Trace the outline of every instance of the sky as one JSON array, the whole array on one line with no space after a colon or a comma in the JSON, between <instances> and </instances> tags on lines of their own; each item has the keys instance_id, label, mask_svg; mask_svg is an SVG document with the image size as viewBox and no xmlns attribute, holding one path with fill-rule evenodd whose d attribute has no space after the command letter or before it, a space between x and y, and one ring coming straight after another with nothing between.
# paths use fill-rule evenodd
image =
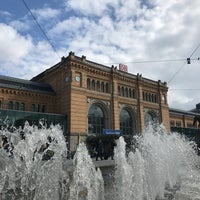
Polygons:
<instances>
[{"instance_id":1,"label":"sky","mask_svg":"<svg viewBox=\"0 0 200 200\"><path fill-rule=\"evenodd\" d=\"M25 79L30 79L45 70L49 68L60 61L63 56L67 56L70 51L75 52L75 55L80 56L85 55L88 60L109 66L113 65L117 66L122 63L128 66L128 72L136 75L137 73L142 74L143 77L157 81L167 82L168 89L168 101L169 107L184 110L190 110L196 107L196 103L200 103L200 78L199 80L200 69L200 0L170 0L166 1L162 0L58 0L1 0L0 5L0 75L10 76ZM187 58L190 58L192 64L187 64Z\"/></svg>"}]
</instances>

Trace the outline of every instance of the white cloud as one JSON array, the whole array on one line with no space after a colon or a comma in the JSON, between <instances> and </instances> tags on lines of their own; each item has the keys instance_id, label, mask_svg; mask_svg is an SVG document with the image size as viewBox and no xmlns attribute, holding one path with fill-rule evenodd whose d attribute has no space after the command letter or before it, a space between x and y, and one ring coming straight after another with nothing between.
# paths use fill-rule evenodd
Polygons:
<instances>
[{"instance_id":1,"label":"white cloud","mask_svg":"<svg viewBox=\"0 0 200 200\"><path fill-rule=\"evenodd\" d=\"M55 64L55 63L60 61L60 57L63 55L63 51L55 53L49 43L45 41L40 41L34 45L30 36L25 36L21 35L12 27L5 24L0 23L0 53L1 51L0 58L0 64L1 74L9 75L10 76L29 79L36 75L40 73L44 70ZM57 55L60 54L61 56Z\"/></svg>"},{"instance_id":2,"label":"white cloud","mask_svg":"<svg viewBox=\"0 0 200 200\"><path fill-rule=\"evenodd\" d=\"M97 1L91 0L65 0L66 11L44 6L42 9L36 9L32 10L52 42L55 45L60 57L65 56L67 51L73 51L79 56L84 55L90 60L104 64L109 63L106 65L116 64L120 62L127 64L129 68L129 72L134 74L141 73L144 77L156 80L168 81L175 75L174 79L167 85L171 88L195 88L199 83L199 61L192 61L192 65L186 65L178 71L185 61L148 63L139 64L130 61L161 60L185 59L190 56L199 43L200 39L199 19L200 15L199 9L200 5L200 1L195 0L190 3L186 0L170 0L166 2L162 0L148 0L149 4L144 4L139 0L101 0ZM12 65L16 67L23 66L23 73L25 77L30 77L39 73L44 69L49 67L60 60L56 54L45 39L41 37L42 33L35 28L31 27L27 19L17 19L11 22L12 27L0 24L0 41L1 42L0 51L5 53L0 55L0 61L11 60ZM198 99L199 93L193 94L183 90L181 94L176 90L169 90L169 100L171 108L175 106L182 107L198 103ZM31 37L21 35L20 29L26 31L30 31ZM200 48L194 54L192 58L197 58L200 54ZM18 61L14 65L14 59ZM20 73L16 71L16 77ZM40 32L39 37L36 32Z\"/></svg>"},{"instance_id":3,"label":"white cloud","mask_svg":"<svg viewBox=\"0 0 200 200\"><path fill-rule=\"evenodd\" d=\"M34 17L35 15L37 19L42 20L49 20L53 18L57 18L55 17L59 16L60 12L60 10L51 8L49 7L45 7L43 8L31 10L34 15Z\"/></svg>"},{"instance_id":4,"label":"white cloud","mask_svg":"<svg viewBox=\"0 0 200 200\"><path fill-rule=\"evenodd\" d=\"M28 32L26 31L30 30L30 25L27 23L23 22L19 20L13 20L15 21L11 21L9 25L11 26L18 31Z\"/></svg>"},{"instance_id":5,"label":"white cloud","mask_svg":"<svg viewBox=\"0 0 200 200\"><path fill-rule=\"evenodd\" d=\"M11 14L10 13L6 11L1 11L0 9L0 16L11 17Z\"/></svg>"},{"instance_id":6,"label":"white cloud","mask_svg":"<svg viewBox=\"0 0 200 200\"><path fill-rule=\"evenodd\" d=\"M84 1L86 0L67 0L66 3L67 9L72 9L78 12L80 12L84 15L93 15L102 16L103 13L108 9L107 5L112 4L117 4L112 2L114 1L110 0L97 0L99 1L90 0Z\"/></svg>"},{"instance_id":7,"label":"white cloud","mask_svg":"<svg viewBox=\"0 0 200 200\"><path fill-rule=\"evenodd\" d=\"M189 97L191 95L191 91L187 91L190 92L186 95L185 92L186 91L178 90L172 90L168 95L168 103L170 106L170 107L179 109L183 108L181 109L189 110L193 109L198 102L194 101L194 98L190 97ZM188 97L187 95L188 95L189 95Z\"/></svg>"},{"instance_id":8,"label":"white cloud","mask_svg":"<svg viewBox=\"0 0 200 200\"><path fill-rule=\"evenodd\" d=\"M113 5L109 0L101 1L101 7L98 6L98 2L90 1L85 2L73 0L73 2L68 0L68 7L80 12L86 17L73 17L58 24L58 26L54 27L54 32L63 39L66 34L68 48L78 53L85 50L86 54L92 51L96 58L103 54L110 59L110 63L115 62L128 62L136 60L158 60L186 58L188 56L188 52L189 47L195 46L190 42L192 37L197 34L194 30L188 29L189 25L185 23L185 18L190 15L187 9L184 8L185 2L169 1L167 5L161 1L151 1L150 3L155 6L150 9L144 6L141 6L139 1L116 1ZM176 62L172 63L164 63L129 64L131 72L137 73L138 72L143 74L148 77L156 80L160 79L165 81L169 80L179 67L182 62ZM89 15L98 16L98 20L94 17L92 19ZM111 15L110 5L114 9ZM195 19L195 15L194 13L192 18ZM187 39L186 35L191 35ZM162 73L164 69L166 72Z\"/></svg>"},{"instance_id":9,"label":"white cloud","mask_svg":"<svg viewBox=\"0 0 200 200\"><path fill-rule=\"evenodd\" d=\"M65 34L69 34L69 33L73 35L74 36L78 35L80 28L84 27L86 25L90 25L89 22L90 21L86 18L74 17L69 17L71 18L62 21L56 24L55 27L53 27L50 31L50 33L53 37L53 35L57 35L59 34L61 38L63 33Z\"/></svg>"},{"instance_id":10,"label":"white cloud","mask_svg":"<svg viewBox=\"0 0 200 200\"><path fill-rule=\"evenodd\" d=\"M4 65L1 66L1 70L3 71L5 75L27 79L30 79L60 61L60 57L53 51L52 50L51 46L46 42L38 42L32 49L29 53L29 54L18 60L17 61L11 60L4 62ZM58 52L58 54L63 55L63 52Z\"/></svg>"},{"instance_id":11,"label":"white cloud","mask_svg":"<svg viewBox=\"0 0 200 200\"><path fill-rule=\"evenodd\" d=\"M46 42L39 42L39 43L35 45L34 49L30 53L30 54L19 62L18 65L20 65L23 70L21 71L21 75L26 78L29 79L30 79L35 76L52 66L57 63L60 62L60 57L53 51L52 50L51 46ZM63 51L62 53L57 52L62 55L63 55Z\"/></svg>"},{"instance_id":12,"label":"white cloud","mask_svg":"<svg viewBox=\"0 0 200 200\"><path fill-rule=\"evenodd\" d=\"M0 53L1 51L0 57L0 61L14 61L18 60L23 57L26 56L33 47L32 41L30 36L23 36L21 35L14 29L12 27L2 23L0 23Z\"/></svg>"}]
</instances>

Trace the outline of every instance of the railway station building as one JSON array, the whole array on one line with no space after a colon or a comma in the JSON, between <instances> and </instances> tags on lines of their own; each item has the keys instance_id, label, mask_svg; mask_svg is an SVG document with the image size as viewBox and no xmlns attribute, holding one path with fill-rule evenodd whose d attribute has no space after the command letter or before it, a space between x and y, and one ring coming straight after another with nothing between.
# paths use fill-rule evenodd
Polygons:
<instances>
[{"instance_id":1,"label":"railway station building","mask_svg":"<svg viewBox=\"0 0 200 200\"><path fill-rule=\"evenodd\" d=\"M131 135L141 133L148 122L153 121L159 123L163 123L167 130L170 131L170 123L177 117L173 114L173 110L169 110L167 98L168 87L166 83L160 80L154 81L142 76L141 74L132 74L127 72L127 69L120 68L117 66L107 66L89 60L84 56L80 57L76 56L74 52L70 52L67 57L62 57L60 62L37 75L30 80L24 80L16 78L4 76L0 75L0 112L5 114L0 116L6 116L5 112L11 111L15 113L15 119L9 115L13 123L17 120L22 119L24 115L33 116L45 116L52 115L53 119L61 120L70 142L70 150L75 150L78 143L85 140L90 135L97 135L113 133L127 135ZM170 120L170 115L175 118Z\"/></svg>"}]
</instances>

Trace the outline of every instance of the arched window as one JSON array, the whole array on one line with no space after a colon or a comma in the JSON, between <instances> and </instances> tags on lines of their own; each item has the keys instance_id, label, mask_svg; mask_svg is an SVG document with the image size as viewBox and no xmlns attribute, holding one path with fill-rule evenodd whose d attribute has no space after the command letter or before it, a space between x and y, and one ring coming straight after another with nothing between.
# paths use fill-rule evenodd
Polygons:
<instances>
[{"instance_id":1,"label":"arched window","mask_svg":"<svg viewBox=\"0 0 200 200\"><path fill-rule=\"evenodd\" d=\"M131 88L129 88L129 97L132 98L133 97L132 94Z\"/></svg>"},{"instance_id":2,"label":"arched window","mask_svg":"<svg viewBox=\"0 0 200 200\"><path fill-rule=\"evenodd\" d=\"M37 112L40 112L41 106L39 103L37 106Z\"/></svg>"},{"instance_id":3,"label":"arched window","mask_svg":"<svg viewBox=\"0 0 200 200\"><path fill-rule=\"evenodd\" d=\"M155 103L154 94L150 95L153 96L151 98L153 103Z\"/></svg>"},{"instance_id":4,"label":"arched window","mask_svg":"<svg viewBox=\"0 0 200 200\"><path fill-rule=\"evenodd\" d=\"M122 96L124 96L124 87L121 88L122 92Z\"/></svg>"},{"instance_id":5,"label":"arched window","mask_svg":"<svg viewBox=\"0 0 200 200\"><path fill-rule=\"evenodd\" d=\"M21 103L20 105L20 109L21 111L25 111L25 103Z\"/></svg>"},{"instance_id":6,"label":"arched window","mask_svg":"<svg viewBox=\"0 0 200 200\"><path fill-rule=\"evenodd\" d=\"M157 95L155 95L155 103L159 102L157 100Z\"/></svg>"},{"instance_id":7,"label":"arched window","mask_svg":"<svg viewBox=\"0 0 200 200\"><path fill-rule=\"evenodd\" d=\"M125 88L125 97L128 97L128 88Z\"/></svg>"},{"instance_id":8,"label":"arched window","mask_svg":"<svg viewBox=\"0 0 200 200\"><path fill-rule=\"evenodd\" d=\"M104 114L102 110L99 106L95 105L92 105L89 110L88 115L88 133L92 134L96 134L98 135L103 133L103 129L105 128L105 119Z\"/></svg>"},{"instance_id":9,"label":"arched window","mask_svg":"<svg viewBox=\"0 0 200 200\"><path fill-rule=\"evenodd\" d=\"M106 85L106 93L109 93L109 86L107 82Z\"/></svg>"},{"instance_id":10,"label":"arched window","mask_svg":"<svg viewBox=\"0 0 200 200\"><path fill-rule=\"evenodd\" d=\"M136 98L136 94L135 89L132 89L132 98Z\"/></svg>"},{"instance_id":11,"label":"arched window","mask_svg":"<svg viewBox=\"0 0 200 200\"><path fill-rule=\"evenodd\" d=\"M145 93L145 101L148 101L148 93Z\"/></svg>"},{"instance_id":12,"label":"arched window","mask_svg":"<svg viewBox=\"0 0 200 200\"><path fill-rule=\"evenodd\" d=\"M130 135L133 134L133 120L129 112L125 109L123 109L122 111L121 109L120 116L120 130L122 130L122 133L126 135Z\"/></svg>"},{"instance_id":13,"label":"arched window","mask_svg":"<svg viewBox=\"0 0 200 200\"><path fill-rule=\"evenodd\" d=\"M9 101L8 104L8 109L11 109L12 111L13 107L13 101Z\"/></svg>"},{"instance_id":14,"label":"arched window","mask_svg":"<svg viewBox=\"0 0 200 200\"><path fill-rule=\"evenodd\" d=\"M101 92L105 92L105 86L103 81L101 84Z\"/></svg>"},{"instance_id":15,"label":"arched window","mask_svg":"<svg viewBox=\"0 0 200 200\"><path fill-rule=\"evenodd\" d=\"M153 115L152 117L152 113L151 115L148 111L146 114L145 112L145 125L152 124L154 120Z\"/></svg>"},{"instance_id":16,"label":"arched window","mask_svg":"<svg viewBox=\"0 0 200 200\"><path fill-rule=\"evenodd\" d=\"M42 105L42 110L40 111L44 113L45 111L46 113L46 106L44 105Z\"/></svg>"},{"instance_id":17,"label":"arched window","mask_svg":"<svg viewBox=\"0 0 200 200\"><path fill-rule=\"evenodd\" d=\"M122 87L118 86L118 95L121 96L121 88Z\"/></svg>"},{"instance_id":18,"label":"arched window","mask_svg":"<svg viewBox=\"0 0 200 200\"><path fill-rule=\"evenodd\" d=\"M31 111L33 112L37 111L36 110L35 104L32 104L31 107Z\"/></svg>"},{"instance_id":19,"label":"arched window","mask_svg":"<svg viewBox=\"0 0 200 200\"><path fill-rule=\"evenodd\" d=\"M160 122L159 121L159 119L157 113L152 110L150 110L146 112L144 118L145 122L145 126L149 124L152 124Z\"/></svg>"},{"instance_id":20,"label":"arched window","mask_svg":"<svg viewBox=\"0 0 200 200\"><path fill-rule=\"evenodd\" d=\"M15 110L19 110L19 102L15 102Z\"/></svg>"},{"instance_id":21,"label":"arched window","mask_svg":"<svg viewBox=\"0 0 200 200\"><path fill-rule=\"evenodd\" d=\"M91 85L90 80L88 77L87 82L87 89L91 90L89 89L91 89L90 83Z\"/></svg>"},{"instance_id":22,"label":"arched window","mask_svg":"<svg viewBox=\"0 0 200 200\"><path fill-rule=\"evenodd\" d=\"M95 90L95 80L92 80L92 90Z\"/></svg>"},{"instance_id":23,"label":"arched window","mask_svg":"<svg viewBox=\"0 0 200 200\"><path fill-rule=\"evenodd\" d=\"M149 98L148 97L149 102L152 102L151 98L151 94L150 93L148 94Z\"/></svg>"},{"instance_id":24,"label":"arched window","mask_svg":"<svg viewBox=\"0 0 200 200\"><path fill-rule=\"evenodd\" d=\"M96 86L97 91L100 91L100 83L101 82L97 81Z\"/></svg>"}]
</instances>

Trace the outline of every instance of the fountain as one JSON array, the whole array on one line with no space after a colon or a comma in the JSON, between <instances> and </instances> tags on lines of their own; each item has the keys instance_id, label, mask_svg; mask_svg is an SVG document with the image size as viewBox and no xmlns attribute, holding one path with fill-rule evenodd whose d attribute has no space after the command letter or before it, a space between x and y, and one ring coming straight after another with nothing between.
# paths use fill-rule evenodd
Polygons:
<instances>
[{"instance_id":1,"label":"fountain","mask_svg":"<svg viewBox=\"0 0 200 200\"><path fill-rule=\"evenodd\" d=\"M115 176L115 199L120 200L124 199L129 200L141 200L170 199L174 198L177 199L184 199L178 197L178 190L180 191L184 181L192 178L196 178L196 183L199 181L200 174L195 166L199 166L199 159L192 147L191 142L187 141L187 139L180 136L180 134L176 133L167 134L163 125L146 127L144 134L135 137L135 145L126 157L125 143L122 137L119 139L118 144L115 150L115 161L116 165ZM199 183L190 188L192 190L198 190L200 185ZM200 189L197 194L200 200ZM188 200L195 198L187 196ZM189 194L193 194L191 190Z\"/></svg>"},{"instance_id":2,"label":"fountain","mask_svg":"<svg viewBox=\"0 0 200 200\"><path fill-rule=\"evenodd\" d=\"M10 133L7 129L2 130L2 134L8 141L9 145L7 149L0 148L0 187L1 199L9 200L10 199L16 200L21 199L37 200L42 199L46 200L53 199L64 199L66 188L66 184L68 181L68 175L64 171L62 166L66 156L66 146L62 131L59 125L55 126L51 125L49 129L42 125L40 129L36 126L31 126L26 122L23 129L16 129ZM12 145L14 146L13 155L10 149Z\"/></svg>"},{"instance_id":3,"label":"fountain","mask_svg":"<svg viewBox=\"0 0 200 200\"><path fill-rule=\"evenodd\" d=\"M97 171L93 162L88 153L86 146L82 143L78 146L77 151L74 159L75 165L74 163L75 169L74 167L73 177L70 189L70 200L103 200L104 198L104 189L103 184L104 184L101 172L98 168Z\"/></svg>"},{"instance_id":4,"label":"fountain","mask_svg":"<svg viewBox=\"0 0 200 200\"><path fill-rule=\"evenodd\" d=\"M167 133L163 125L159 125L146 127L143 134L133 137L133 145L127 150L123 136L116 141L114 160L115 162L114 169L107 178L103 177L101 170L95 166L95 162L91 158L84 143L79 144L78 148L73 160L73 172L70 172L67 159L67 150L61 127L52 125L48 129L42 122L39 129L37 126L30 126L27 121L23 128L15 129L11 132L4 128L1 132L9 141L9 149L0 148L0 200L38 200L42 199L55 200L108 200L112 199L119 200L171 200L169 199L181 200L200 199L200 165L199 158L195 152L193 143L176 133ZM109 184L112 183L112 188Z\"/></svg>"}]
</instances>

